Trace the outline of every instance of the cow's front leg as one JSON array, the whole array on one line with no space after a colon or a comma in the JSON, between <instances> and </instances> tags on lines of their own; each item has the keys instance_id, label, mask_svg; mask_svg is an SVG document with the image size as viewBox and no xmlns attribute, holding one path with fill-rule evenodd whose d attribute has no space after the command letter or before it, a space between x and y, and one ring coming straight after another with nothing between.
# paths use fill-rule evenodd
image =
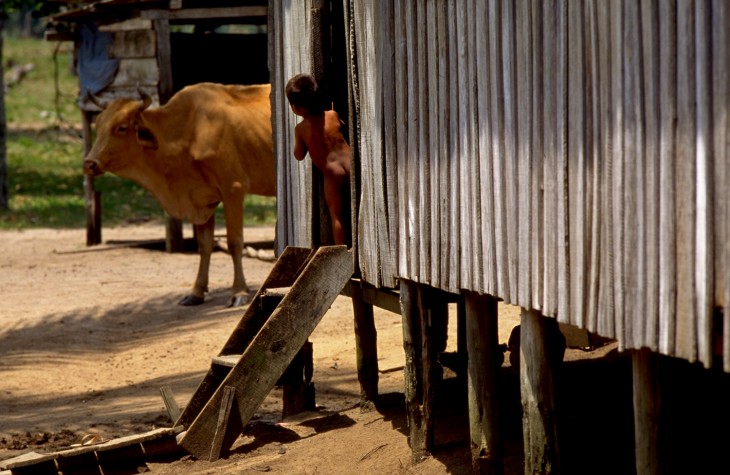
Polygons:
<instances>
[{"instance_id":1,"label":"cow's front leg","mask_svg":"<svg viewBox=\"0 0 730 475\"><path fill-rule=\"evenodd\" d=\"M203 303L205 294L208 290L209 268L214 242L214 235L215 219L213 214L204 225L195 225L195 231L200 258L198 271L194 285L191 293L183 298L178 305L189 306L199 305Z\"/></svg>"},{"instance_id":2,"label":"cow's front leg","mask_svg":"<svg viewBox=\"0 0 730 475\"><path fill-rule=\"evenodd\" d=\"M224 208L224 212L226 221L227 239L227 243L233 263L234 275L232 290L232 295L229 303L229 307L235 307L247 304L250 300L249 290L244 275L242 263L243 243L243 225L244 207L243 200L244 194L234 185L233 189L235 192Z\"/></svg>"}]
</instances>

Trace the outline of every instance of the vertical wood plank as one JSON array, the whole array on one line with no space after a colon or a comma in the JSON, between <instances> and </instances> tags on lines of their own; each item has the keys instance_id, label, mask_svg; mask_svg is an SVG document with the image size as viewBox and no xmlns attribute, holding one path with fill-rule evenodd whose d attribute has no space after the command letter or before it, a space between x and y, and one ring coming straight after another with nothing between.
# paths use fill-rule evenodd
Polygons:
<instances>
[{"instance_id":1,"label":"vertical wood plank","mask_svg":"<svg viewBox=\"0 0 730 475\"><path fill-rule=\"evenodd\" d=\"M532 99L533 77L531 4L525 1L516 3L515 22L515 51L514 56L516 80L516 171L517 231L516 273L518 277L516 285L515 303L526 308L531 308L532 300L531 296L532 242L530 238L532 234L532 177L531 122L534 115Z\"/></svg>"},{"instance_id":2,"label":"vertical wood plank","mask_svg":"<svg viewBox=\"0 0 730 475\"><path fill-rule=\"evenodd\" d=\"M477 153L479 172L479 181L481 186L479 203L480 207L479 212L481 223L481 228L475 230L481 234L481 253L484 261L483 280L481 291L493 295L497 293L496 241L494 232L496 228L495 207L493 186L491 138L492 134L492 124L490 118L491 101L490 88L490 65L491 61L489 39L489 33L487 28L477 28L476 37L476 53L477 106L478 136L478 148ZM475 16L475 20L478 25L489 24L487 2L477 1Z\"/></svg>"},{"instance_id":3,"label":"vertical wood plank","mask_svg":"<svg viewBox=\"0 0 730 475\"><path fill-rule=\"evenodd\" d=\"M547 0L543 5L543 47L542 51L543 67L544 108L543 113L544 135L544 164L543 168L544 178L544 213L543 230L544 262L542 311L548 315L555 315L557 311L558 282L557 267L558 244L557 223L557 199L558 195L557 180L557 153L558 149L557 132L557 102L558 98L557 77L557 0Z\"/></svg>"},{"instance_id":4,"label":"vertical wood plank","mask_svg":"<svg viewBox=\"0 0 730 475\"><path fill-rule=\"evenodd\" d=\"M427 47L427 41L426 26L427 20L425 0L416 0L413 14L414 24L414 42L410 46L414 51L417 64L414 77L415 88L411 90L411 94L416 94L415 101L416 108L412 109L420 119L415 119L417 146L415 152L412 156L415 160L417 200L418 213L416 217L417 221L418 245L416 249L418 253L418 275L421 282L432 283L431 265L431 248L429 240L431 226L430 189L431 158L428 140L430 120L422 120L429 116L428 109L429 97L431 93L431 86L427 76L429 57Z\"/></svg>"},{"instance_id":5,"label":"vertical wood plank","mask_svg":"<svg viewBox=\"0 0 730 475\"><path fill-rule=\"evenodd\" d=\"M713 131L714 184L715 248L714 254L715 268L715 303L724 309L723 333L722 338L724 351L723 358L724 371L730 372L730 274L730 194L730 140L730 121L727 114L730 109L730 92L727 79L730 74L730 8L725 0L713 0L711 4L712 12L712 45L713 49L712 64L713 73L712 77Z\"/></svg>"},{"instance_id":6,"label":"vertical wood plank","mask_svg":"<svg viewBox=\"0 0 730 475\"><path fill-rule=\"evenodd\" d=\"M504 98L502 83L502 17L501 10L503 3L498 0L490 0L488 9L489 21L488 27L489 37L490 76L489 77L491 110L490 108L492 165L493 189L495 214L494 228L496 256L497 294L508 299L509 291L509 266L507 242L508 236L506 223L508 218L506 206L505 175L504 122L503 118Z\"/></svg>"},{"instance_id":7,"label":"vertical wood plank","mask_svg":"<svg viewBox=\"0 0 730 475\"><path fill-rule=\"evenodd\" d=\"M624 326L626 289L623 255L625 248L625 240L623 223L627 212L624 205L623 186L625 178L624 173L624 136L625 126L623 112L623 54L624 56L622 2L615 0L610 3L609 13L611 20L611 44L610 73L612 80L611 97L610 106L614 112L612 119L612 138L611 142L612 158L612 198L611 205L613 237L613 256L614 318L615 334L620 342L625 342L626 335Z\"/></svg>"},{"instance_id":8,"label":"vertical wood plank","mask_svg":"<svg viewBox=\"0 0 730 475\"><path fill-rule=\"evenodd\" d=\"M600 107L599 126L601 133L600 157L601 155L600 206L601 219L600 226L600 285L598 291L598 303L596 329L598 333L610 338L615 337L615 328L614 263L613 196L613 158L612 154L613 136L613 118L614 110L610 107L612 99L613 79L610 73L611 55L611 23L609 15L609 3L601 1L596 2L598 52L597 65L598 74L601 78L599 87Z\"/></svg>"},{"instance_id":9,"label":"vertical wood plank","mask_svg":"<svg viewBox=\"0 0 730 475\"><path fill-rule=\"evenodd\" d=\"M277 157L277 248L280 253L288 245L303 247L312 247L312 167L309 157L302 164L293 159L292 142L294 129L298 119L291 111L284 95L284 88L287 80L295 74L302 72L311 72L311 46L310 35L311 15L309 4L299 3L284 8L283 4L274 2L269 17L273 20L269 43L276 47L276 54L269 54L270 63L276 66L272 70L272 121L277 120L275 127L277 138L274 142L274 151Z\"/></svg>"},{"instance_id":10,"label":"vertical wood plank","mask_svg":"<svg viewBox=\"0 0 730 475\"><path fill-rule=\"evenodd\" d=\"M374 154L372 147L373 135L377 133L373 128L371 123L374 112L376 96L374 96L376 86L373 82L373 38L373 31L369 29L370 23L370 4L364 1L350 6L353 15L349 20L354 26L350 48L350 58L355 60L350 69L356 116L358 123L351 126L350 143L352 153L351 176L360 187L357 198L360 200L357 219L362 225L358 224L358 237L353 239L358 255L361 276L369 282L380 282L379 266L372 264L378 260L379 243L376 237L377 221L374 209L377 205L377 190L373 190L372 182L377 179L380 164Z\"/></svg>"},{"instance_id":11,"label":"vertical wood plank","mask_svg":"<svg viewBox=\"0 0 730 475\"><path fill-rule=\"evenodd\" d=\"M545 203L544 194L545 180L543 167L545 152L544 148L545 118L544 61L542 52L544 29L543 20L544 14L542 0L532 0L531 5L531 15L532 67L532 86L531 149L530 166L531 180L530 225L531 253L530 286L531 300L527 307L543 310L544 296L544 290L545 246L543 242Z\"/></svg>"},{"instance_id":12,"label":"vertical wood plank","mask_svg":"<svg viewBox=\"0 0 730 475\"><path fill-rule=\"evenodd\" d=\"M646 201L644 180L645 164L643 149L643 100L641 88L641 79L643 63L640 48L626 47L623 56L622 74L623 88L622 108L624 121L623 144L623 166L625 171L622 186L624 213L622 224L623 246L621 252L627 303L624 307L625 346L629 348L641 347L644 323L644 295L646 272L645 258L646 252L646 222L642 207ZM626 2L623 6L623 40L626 45L639 45L641 40L639 33L639 5L635 2Z\"/></svg>"},{"instance_id":13,"label":"vertical wood plank","mask_svg":"<svg viewBox=\"0 0 730 475\"><path fill-rule=\"evenodd\" d=\"M676 0L667 0L659 3L659 53L660 123L659 128L660 142L660 196L659 224L660 228L659 254L659 349L665 354L673 354L676 336L675 323L677 286L675 252L676 241L675 198L675 172L674 165L675 155L677 99L676 92L677 63L675 54L677 46L676 15Z\"/></svg>"},{"instance_id":14,"label":"vertical wood plank","mask_svg":"<svg viewBox=\"0 0 730 475\"><path fill-rule=\"evenodd\" d=\"M710 31L710 13L708 0L700 0L695 3L695 13L696 97L695 101L697 114L695 146L696 167L695 176L696 185L695 204L695 267L694 271L695 289L695 311L698 359L708 368L713 364L712 322L714 289L714 251L713 232L714 212L713 208L714 198L712 131L712 104L711 100L712 82Z\"/></svg>"},{"instance_id":15,"label":"vertical wood plank","mask_svg":"<svg viewBox=\"0 0 730 475\"><path fill-rule=\"evenodd\" d=\"M508 291L504 296L506 302L517 303L517 293L520 277L518 271L518 224L520 220L517 198L517 188L518 184L517 173L517 127L516 114L517 110L515 56L515 5L510 2L502 3L501 12L501 26L502 40L501 44L502 64L502 80L504 133L503 137L504 145L505 200L506 209L518 215L516 219L507 219L505 223L506 231L507 270L509 282Z\"/></svg>"},{"instance_id":16,"label":"vertical wood plank","mask_svg":"<svg viewBox=\"0 0 730 475\"><path fill-rule=\"evenodd\" d=\"M458 195L453 197L457 203L457 228L468 231L459 233L459 253L458 266L460 270L458 279L459 287L464 288L473 288L471 284L471 268L473 256L472 237L469 231L471 205L473 201L471 195L471 171L469 165L470 149L470 125L468 121L468 112L473 81L470 81L468 55L468 38L466 0L455 1L456 19L456 38L457 54L456 58L457 86L458 94L457 99L458 121L454 123L456 133L459 137L459 141L455 148L456 155L452 164L452 172L461 184Z\"/></svg>"},{"instance_id":17,"label":"vertical wood plank","mask_svg":"<svg viewBox=\"0 0 730 475\"><path fill-rule=\"evenodd\" d=\"M570 261L569 223L568 134L569 59L568 30L568 0L559 0L557 7L557 35L556 42L557 58L556 75L557 94L555 119L557 124L556 173L555 191L557 200L557 209L555 225L557 229L556 247L557 259L557 314L562 322L571 322L570 293Z\"/></svg>"},{"instance_id":18,"label":"vertical wood plank","mask_svg":"<svg viewBox=\"0 0 730 475\"><path fill-rule=\"evenodd\" d=\"M440 181L448 174L448 168L443 165L445 158L440 152L441 142L445 139L441 134L441 117L446 104L442 102L441 92L444 88L439 72L442 55L441 45L446 43L440 37L441 33L439 23L444 6L435 0L426 0L426 51L429 51L426 82L429 89L427 96L429 121L427 121L428 133L427 142L431 171L426 189L430 197L428 204L429 210L429 229L427 229L429 263L432 268L430 282L435 286L442 288L448 288L443 278L445 268L442 261L448 258L441 253L441 201L448 198L441 195Z\"/></svg>"},{"instance_id":19,"label":"vertical wood plank","mask_svg":"<svg viewBox=\"0 0 730 475\"><path fill-rule=\"evenodd\" d=\"M567 62L565 66L567 70L567 128L564 133L567 139L567 148L564 152L566 162L564 167L567 171L566 217L560 222L568 221L565 235L568 240L568 252L565 264L569 288L568 309L563 321L580 327L584 327L586 270L588 265L586 247L590 245L591 238L587 224L586 208L591 199L586 181L586 123L588 119L585 101L586 94L584 36L583 28L584 20L581 2L567 2L567 23L562 28L567 34Z\"/></svg>"},{"instance_id":20,"label":"vertical wood plank","mask_svg":"<svg viewBox=\"0 0 730 475\"><path fill-rule=\"evenodd\" d=\"M394 17L394 35L396 39L394 55L395 83L396 135L398 191L398 213L399 217L398 248L398 268L399 274L405 276L412 275L409 271L409 255L408 250L411 243L409 233L408 211L407 204L408 200L407 161L408 152L407 97L408 92L407 77L408 68L405 23L405 10L406 0L395 0Z\"/></svg>"},{"instance_id":21,"label":"vertical wood plank","mask_svg":"<svg viewBox=\"0 0 730 475\"><path fill-rule=\"evenodd\" d=\"M602 128L601 103L601 89L602 77L600 76L598 19L595 0L585 2L584 16L585 20L585 70L587 87L586 94L587 119L586 130L586 160L590 170L586 179L590 190L590 202L587 207L586 225L590 230L590 241L587 247L587 256L589 263L586 269L585 295L585 315L583 321L586 328L595 332L597 327L601 265L601 241L603 237L601 233L602 211L602 188L603 170L602 141L604 137Z\"/></svg>"},{"instance_id":22,"label":"vertical wood plank","mask_svg":"<svg viewBox=\"0 0 730 475\"><path fill-rule=\"evenodd\" d=\"M409 244L404 251L408 253L409 269L408 275L417 282L424 282L420 273L421 267L419 256L421 236L420 231L420 192L419 179L420 145L419 128L420 124L419 101L420 95L418 73L419 62L418 49L417 12L413 2L407 2L404 9L405 13L407 78L406 101L407 113L407 152L403 159L406 164L407 187L407 193L405 197L407 201L407 229Z\"/></svg>"},{"instance_id":23,"label":"vertical wood plank","mask_svg":"<svg viewBox=\"0 0 730 475\"><path fill-rule=\"evenodd\" d=\"M660 155L660 135L659 131L660 119L660 106L659 93L660 77L659 66L660 52L658 4L656 0L641 3L641 20L643 71L645 142L645 150L644 155L646 162L645 187L646 192L645 211L646 232L645 237L646 268L645 298L643 311L645 323L642 346L646 346L654 351L658 350L659 336L658 331L659 309L659 253L660 247L659 238L660 188L659 173L661 168ZM636 311L634 315L639 315Z\"/></svg>"},{"instance_id":24,"label":"vertical wood plank","mask_svg":"<svg viewBox=\"0 0 730 475\"><path fill-rule=\"evenodd\" d=\"M458 164L460 150L461 132L459 126L459 74L458 23L456 2L448 2L448 21L447 26L450 46L448 59L449 71L449 116L448 165L449 169L448 178L450 196L456 196L461 189L460 176L458 172ZM461 249L460 251L461 236L459 230L460 212L459 199L450 199L447 217L448 240L451 244L449 250L449 288L454 289L461 288L460 273Z\"/></svg>"},{"instance_id":25,"label":"vertical wood plank","mask_svg":"<svg viewBox=\"0 0 730 475\"><path fill-rule=\"evenodd\" d=\"M466 0L466 13L465 11L468 44L467 53L468 72L467 87L469 98L467 114L468 130L468 142L467 153L461 175L467 175L470 184L468 208L469 212L469 223L468 228L471 257L468 270L469 288L474 289L483 288L484 272L485 268L482 250L482 245L480 205L482 185L480 181L480 175L478 155L478 124L477 99L478 89L476 63L476 51L477 31L482 28L483 23L477 23L476 14L477 3L483 3L482 0Z\"/></svg>"},{"instance_id":26,"label":"vertical wood plank","mask_svg":"<svg viewBox=\"0 0 730 475\"><path fill-rule=\"evenodd\" d=\"M275 254L280 255L283 251L287 242L291 242L291 238L288 234L289 230L286 224L291 220L287 219L285 194L283 190L288 190L284 186L285 182L281 165L283 161L278 158L284 156L283 150L285 142L284 137L285 124L282 93L282 88L275 86L284 83L283 70L283 55L282 26L284 22L281 9L281 4L272 4L269 9L267 29L267 36L269 53L268 58L268 66L272 85L271 92L271 115L273 138L273 152L276 158L277 182L277 212Z\"/></svg>"},{"instance_id":27,"label":"vertical wood plank","mask_svg":"<svg viewBox=\"0 0 730 475\"><path fill-rule=\"evenodd\" d=\"M696 99L695 14L692 3L681 1L677 4L677 127L674 189L677 194L676 209L676 252L675 256L677 277L676 323L677 327L675 355L693 362L697 360L697 356L694 293L695 283L695 242L694 227L696 223L694 210L696 191L695 175L696 171L696 109L694 103Z\"/></svg>"},{"instance_id":28,"label":"vertical wood plank","mask_svg":"<svg viewBox=\"0 0 730 475\"><path fill-rule=\"evenodd\" d=\"M393 35L394 31L392 2L374 2L372 14L373 18L378 18L375 41L377 52L375 64L370 68L380 72L374 79L375 111L382 111L382 121L379 127L375 125L379 114L373 113L373 129L380 132L380 137L372 136L372 149L377 152L373 156L372 169L377 171L373 176L372 188L375 201L376 234L377 249L375 249L377 266L370 265L378 269L378 280L372 283L388 287L396 286L396 257L395 238L397 227L397 218L394 204L397 196L395 172L395 112L393 107L395 91L392 85L394 80L393 53Z\"/></svg>"},{"instance_id":29,"label":"vertical wood plank","mask_svg":"<svg viewBox=\"0 0 730 475\"><path fill-rule=\"evenodd\" d=\"M438 60L437 64L439 80L437 89L439 110L436 121L438 125L438 148L436 152L438 157L438 172L437 177L438 196L442 198L433 205L438 206L438 229L439 233L437 242L440 250L440 277L442 288L453 288L450 272L451 267L452 243L449 234L450 200L444 198L451 196L450 179L445 178L450 176L450 125L451 119L450 110L451 76L451 70L449 61L452 45L449 39L449 5L445 2L437 1L438 11L436 16L438 39Z\"/></svg>"}]
</instances>

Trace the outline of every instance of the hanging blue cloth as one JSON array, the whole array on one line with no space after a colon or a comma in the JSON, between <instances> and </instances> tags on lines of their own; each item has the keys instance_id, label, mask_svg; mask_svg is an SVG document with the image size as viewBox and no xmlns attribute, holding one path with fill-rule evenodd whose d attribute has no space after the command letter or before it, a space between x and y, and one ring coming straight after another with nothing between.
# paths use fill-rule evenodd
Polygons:
<instances>
[{"instance_id":1,"label":"hanging blue cloth","mask_svg":"<svg viewBox=\"0 0 730 475\"><path fill-rule=\"evenodd\" d=\"M108 86L115 78L120 60L108 58L108 48L113 39L111 34L99 31L97 25L90 23L81 25L81 41L78 59L78 70L82 98L88 93L96 94Z\"/></svg>"}]
</instances>

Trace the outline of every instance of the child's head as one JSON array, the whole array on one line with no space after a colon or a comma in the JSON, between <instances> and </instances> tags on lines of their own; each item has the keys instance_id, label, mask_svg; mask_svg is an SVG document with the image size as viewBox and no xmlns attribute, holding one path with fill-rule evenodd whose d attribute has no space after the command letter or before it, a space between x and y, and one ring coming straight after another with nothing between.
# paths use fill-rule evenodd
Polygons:
<instances>
[{"instance_id":1,"label":"child's head","mask_svg":"<svg viewBox=\"0 0 730 475\"><path fill-rule=\"evenodd\" d=\"M287 82L286 89L286 95L291 105L295 106L302 109L311 115L316 115L322 113L325 109L315 80L311 75L302 73L293 77Z\"/></svg>"}]
</instances>

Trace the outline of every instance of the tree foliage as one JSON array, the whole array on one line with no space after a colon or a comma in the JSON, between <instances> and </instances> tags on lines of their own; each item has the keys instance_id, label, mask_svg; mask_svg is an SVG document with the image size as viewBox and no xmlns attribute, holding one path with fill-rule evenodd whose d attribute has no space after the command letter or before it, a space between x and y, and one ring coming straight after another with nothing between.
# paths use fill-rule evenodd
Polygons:
<instances>
[{"instance_id":1,"label":"tree foliage","mask_svg":"<svg viewBox=\"0 0 730 475\"><path fill-rule=\"evenodd\" d=\"M61 7L61 3L52 1L22 0L0 0L0 210L7 210L9 205L8 177L7 174L7 128L5 112L4 81L3 82L4 72L3 37L5 32L6 23L8 16L14 13L31 14L36 17L40 17L49 15L58 12Z\"/></svg>"}]
</instances>

